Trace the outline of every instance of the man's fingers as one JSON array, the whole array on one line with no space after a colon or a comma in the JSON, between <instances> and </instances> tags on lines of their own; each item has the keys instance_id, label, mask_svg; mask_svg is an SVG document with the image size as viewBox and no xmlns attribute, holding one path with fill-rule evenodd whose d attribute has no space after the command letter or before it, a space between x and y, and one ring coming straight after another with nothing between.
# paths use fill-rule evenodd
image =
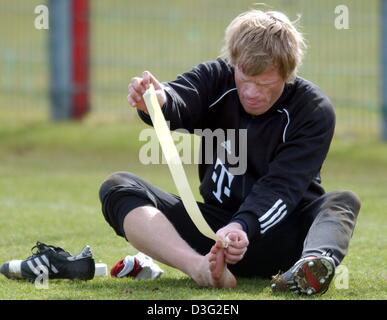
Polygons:
<instances>
[{"instance_id":1,"label":"man's fingers","mask_svg":"<svg viewBox=\"0 0 387 320\"><path fill-rule=\"evenodd\" d=\"M143 86L143 81L142 79L138 77L133 77L135 78L132 78L130 83L128 87L128 89L129 91L131 87L132 88L141 95L143 95L146 89L144 85Z\"/></svg>"},{"instance_id":2,"label":"man's fingers","mask_svg":"<svg viewBox=\"0 0 387 320\"><path fill-rule=\"evenodd\" d=\"M229 246L226 250L227 253L231 255L240 255L245 254L246 250L247 252L247 247L243 248L234 248L236 247Z\"/></svg>"},{"instance_id":3,"label":"man's fingers","mask_svg":"<svg viewBox=\"0 0 387 320\"><path fill-rule=\"evenodd\" d=\"M139 103L143 101L142 95L141 95L132 87L130 87L129 90L129 94L133 101L137 103Z\"/></svg>"},{"instance_id":4,"label":"man's fingers","mask_svg":"<svg viewBox=\"0 0 387 320\"><path fill-rule=\"evenodd\" d=\"M144 85L146 89L148 89L150 84L152 83L155 89L156 90L160 90L161 88L160 82L153 76L153 74L148 71L144 71L143 74L143 85Z\"/></svg>"},{"instance_id":5,"label":"man's fingers","mask_svg":"<svg viewBox=\"0 0 387 320\"><path fill-rule=\"evenodd\" d=\"M226 263L232 264L236 264L238 262L242 260L247 250L248 241L239 241L239 238L235 239L234 235L231 234L227 237L231 240L233 239L227 249L225 249L225 259ZM247 245L239 247L240 243L241 244L243 243L247 244Z\"/></svg>"},{"instance_id":6,"label":"man's fingers","mask_svg":"<svg viewBox=\"0 0 387 320\"><path fill-rule=\"evenodd\" d=\"M145 91L145 88L142 83L142 79L138 77L134 77L136 78L133 78L128 86L128 93L127 99L130 105L131 105L138 108L139 109L144 111L144 107L145 105L142 96Z\"/></svg>"},{"instance_id":7,"label":"man's fingers","mask_svg":"<svg viewBox=\"0 0 387 320\"><path fill-rule=\"evenodd\" d=\"M243 235L239 235L235 233L229 233L226 238L230 239L229 240L229 246L236 248L240 248L241 249L247 247L249 244L249 242L247 238L243 237Z\"/></svg>"},{"instance_id":8,"label":"man's fingers","mask_svg":"<svg viewBox=\"0 0 387 320\"><path fill-rule=\"evenodd\" d=\"M133 90L137 92L138 94L142 96L152 83L156 91L162 89L160 82L148 71L144 71L142 75L142 77L136 77L132 78L128 86L128 90Z\"/></svg>"},{"instance_id":9,"label":"man's fingers","mask_svg":"<svg viewBox=\"0 0 387 320\"><path fill-rule=\"evenodd\" d=\"M230 245L233 247L241 249L243 248L247 248L249 244L249 241L247 239L243 239L236 242L234 242Z\"/></svg>"},{"instance_id":10,"label":"man's fingers","mask_svg":"<svg viewBox=\"0 0 387 320\"><path fill-rule=\"evenodd\" d=\"M148 89L151 82L151 75L149 71L144 71L143 74L143 85L144 85L146 89Z\"/></svg>"},{"instance_id":11,"label":"man's fingers","mask_svg":"<svg viewBox=\"0 0 387 320\"><path fill-rule=\"evenodd\" d=\"M144 71L141 77L136 77L132 78L128 86L128 101L132 106L136 107L141 110L147 112L147 108L143 99L143 96L146 90L149 88L152 83L156 91L157 98L161 107L165 104L166 100L166 96L164 91L159 81L148 71Z\"/></svg>"},{"instance_id":12,"label":"man's fingers","mask_svg":"<svg viewBox=\"0 0 387 320\"><path fill-rule=\"evenodd\" d=\"M233 242L238 240L238 235L235 233L229 233L226 237L226 239L229 239L230 241L234 241Z\"/></svg>"},{"instance_id":13,"label":"man's fingers","mask_svg":"<svg viewBox=\"0 0 387 320\"><path fill-rule=\"evenodd\" d=\"M157 89L154 83L157 83L158 82L149 71L144 71L143 74L143 83L146 89L149 89L150 84L152 83L154 86L156 91Z\"/></svg>"},{"instance_id":14,"label":"man's fingers","mask_svg":"<svg viewBox=\"0 0 387 320\"><path fill-rule=\"evenodd\" d=\"M128 95L127 98L128 102L130 105L135 107L137 104L132 98L131 95Z\"/></svg>"}]
</instances>

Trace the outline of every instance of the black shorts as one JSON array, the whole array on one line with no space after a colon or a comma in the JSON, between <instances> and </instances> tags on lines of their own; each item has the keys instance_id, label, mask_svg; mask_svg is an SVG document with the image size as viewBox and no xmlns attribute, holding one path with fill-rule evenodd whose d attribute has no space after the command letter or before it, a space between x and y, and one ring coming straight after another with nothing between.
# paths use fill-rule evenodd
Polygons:
<instances>
[{"instance_id":1,"label":"black shorts","mask_svg":"<svg viewBox=\"0 0 387 320\"><path fill-rule=\"evenodd\" d=\"M182 238L199 253L204 255L209 252L215 242L201 234L188 215L181 200L178 196L165 192L136 176L125 172L120 172L110 176L102 185L100 191L100 198L102 205L102 211L106 220L119 236L125 237L123 226L124 219L131 210L140 206L152 206L160 210L173 225ZM306 233L304 228L300 228L299 216L295 215L288 218L286 222L281 224L266 237L254 240L250 240L250 244L243 260L235 265L229 265L230 270L236 275L249 277L254 276L268 277L281 271L286 271L300 258ZM212 205L198 202L199 207L205 219L214 232L228 224L234 213Z\"/></svg>"}]
</instances>

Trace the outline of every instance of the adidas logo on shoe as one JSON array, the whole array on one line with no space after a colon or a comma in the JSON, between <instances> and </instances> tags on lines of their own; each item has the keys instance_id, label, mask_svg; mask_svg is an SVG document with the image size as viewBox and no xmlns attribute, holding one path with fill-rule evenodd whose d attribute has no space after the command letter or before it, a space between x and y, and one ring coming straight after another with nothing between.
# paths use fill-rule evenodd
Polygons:
<instances>
[{"instance_id":1,"label":"adidas logo on shoe","mask_svg":"<svg viewBox=\"0 0 387 320\"><path fill-rule=\"evenodd\" d=\"M276 275L272 277L271 286L273 292L295 292L295 293L311 295L316 294L323 294L328 290L330 283L334 276L335 268L334 260L330 257L326 256L320 256L318 257L309 257L301 259L290 269L285 273Z\"/></svg>"},{"instance_id":2,"label":"adidas logo on shoe","mask_svg":"<svg viewBox=\"0 0 387 320\"><path fill-rule=\"evenodd\" d=\"M45 272L48 272L48 279L72 279L89 280L94 277L95 269L95 264L90 247L86 246L77 256L73 256L68 252L59 247L49 245L39 242L37 242L35 246L32 248L33 254L25 260L12 260L5 263L0 267L0 273L10 279L25 279L33 281L40 275Z\"/></svg>"}]
</instances>

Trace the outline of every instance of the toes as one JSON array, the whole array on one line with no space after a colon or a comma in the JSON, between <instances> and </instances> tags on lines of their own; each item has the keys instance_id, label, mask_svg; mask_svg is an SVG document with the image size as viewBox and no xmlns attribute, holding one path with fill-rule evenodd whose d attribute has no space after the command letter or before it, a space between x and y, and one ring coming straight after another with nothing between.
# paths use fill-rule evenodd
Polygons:
<instances>
[{"instance_id":1,"label":"toes","mask_svg":"<svg viewBox=\"0 0 387 320\"><path fill-rule=\"evenodd\" d=\"M209 268L212 273L215 269L216 267L216 262L215 261L211 261L209 264Z\"/></svg>"},{"instance_id":2,"label":"toes","mask_svg":"<svg viewBox=\"0 0 387 320\"><path fill-rule=\"evenodd\" d=\"M220 274L218 269L217 271L217 266L215 261L211 262L210 261L209 267L211 274L212 278L215 280L219 280L221 276L221 272Z\"/></svg>"},{"instance_id":3,"label":"toes","mask_svg":"<svg viewBox=\"0 0 387 320\"><path fill-rule=\"evenodd\" d=\"M215 247L218 249L222 249L223 247L223 242L221 240L217 240L214 246Z\"/></svg>"}]
</instances>

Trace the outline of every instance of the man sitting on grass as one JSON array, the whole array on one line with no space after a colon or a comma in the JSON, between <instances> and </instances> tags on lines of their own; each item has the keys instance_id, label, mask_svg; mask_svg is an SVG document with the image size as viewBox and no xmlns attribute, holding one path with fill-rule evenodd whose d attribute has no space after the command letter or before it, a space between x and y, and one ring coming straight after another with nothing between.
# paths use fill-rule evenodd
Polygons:
<instances>
[{"instance_id":1,"label":"man sitting on grass","mask_svg":"<svg viewBox=\"0 0 387 320\"><path fill-rule=\"evenodd\" d=\"M192 132L196 129L247 130L247 168L243 174L232 174L232 164L214 155L213 164L199 164L200 191L205 203L198 204L205 219L220 239L215 243L200 233L189 217L179 197L161 190L131 173L116 173L107 178L101 186L100 195L104 217L118 235L125 237L134 247L157 260L180 270L189 276L200 286L219 287L236 287L236 277L273 277L272 284L273 291L291 291L308 294L321 293L326 291L337 267L346 255L361 203L354 193L347 191L326 193L321 186L320 170L328 152L334 131L335 117L331 103L322 91L314 84L297 76L297 71L301 63L304 46L303 37L285 15L279 12L251 10L236 17L226 29L224 50L221 58L200 64L172 81L161 84L150 72L144 72L142 76L133 78L129 86L128 100L147 124L152 124L142 96L150 84L154 85L164 115L172 130L183 128ZM226 237L230 239L230 245L225 249L222 244ZM231 140L216 142L227 146ZM226 151L237 150L232 144Z\"/></svg>"}]
</instances>

